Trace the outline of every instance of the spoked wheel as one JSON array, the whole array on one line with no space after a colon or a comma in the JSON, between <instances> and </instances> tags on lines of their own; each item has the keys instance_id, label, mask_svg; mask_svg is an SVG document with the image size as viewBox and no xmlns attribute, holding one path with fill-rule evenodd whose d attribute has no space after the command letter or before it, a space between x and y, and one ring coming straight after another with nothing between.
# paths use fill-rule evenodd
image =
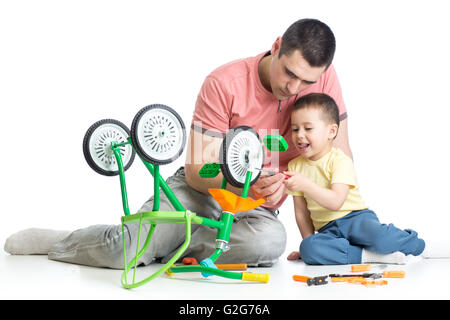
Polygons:
<instances>
[{"instance_id":1,"label":"spoked wheel","mask_svg":"<svg viewBox=\"0 0 450 320\"><path fill-rule=\"evenodd\" d=\"M133 145L137 153L145 160L150 163L159 165L171 163L175 160L182 154L186 140L186 135L184 123L178 113L168 106L159 104L154 104L143 108L136 115L133 120L131 128L131 137Z\"/></svg>"},{"instance_id":2,"label":"spoked wheel","mask_svg":"<svg viewBox=\"0 0 450 320\"><path fill-rule=\"evenodd\" d=\"M111 147L111 142L115 141L119 143L127 142L127 140L130 135L129 129L121 122L113 119L103 119L93 124L87 131L83 140L83 151L86 161L93 170L100 174L108 176L113 176L119 174L118 165L115 156ZM134 161L135 153L131 145L127 144L119 148L123 163L124 170L128 169Z\"/></svg>"},{"instance_id":3,"label":"spoked wheel","mask_svg":"<svg viewBox=\"0 0 450 320\"><path fill-rule=\"evenodd\" d=\"M258 169L262 168L264 163L264 153L263 146L258 135L255 130L247 126L238 126L228 131L222 143L220 150L220 162L221 170L227 182L236 187L242 188L245 183L247 171L252 171L251 185L256 182L261 173Z\"/></svg>"}]
</instances>

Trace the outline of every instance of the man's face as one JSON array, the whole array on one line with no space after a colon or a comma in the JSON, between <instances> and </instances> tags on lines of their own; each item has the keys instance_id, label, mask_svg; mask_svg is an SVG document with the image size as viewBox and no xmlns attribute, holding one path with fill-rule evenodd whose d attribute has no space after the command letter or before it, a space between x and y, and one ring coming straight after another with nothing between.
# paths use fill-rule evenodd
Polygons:
<instances>
[{"instance_id":1,"label":"man's face","mask_svg":"<svg viewBox=\"0 0 450 320\"><path fill-rule=\"evenodd\" d=\"M295 50L288 55L284 54L279 58L279 50L281 46L281 38L278 38L272 48L272 60L270 64L269 71L270 83L272 92L278 100L285 100L292 96L296 95L318 81L320 77L325 70L327 66L317 67L311 67L307 61L303 57L299 50Z\"/></svg>"}]
</instances>

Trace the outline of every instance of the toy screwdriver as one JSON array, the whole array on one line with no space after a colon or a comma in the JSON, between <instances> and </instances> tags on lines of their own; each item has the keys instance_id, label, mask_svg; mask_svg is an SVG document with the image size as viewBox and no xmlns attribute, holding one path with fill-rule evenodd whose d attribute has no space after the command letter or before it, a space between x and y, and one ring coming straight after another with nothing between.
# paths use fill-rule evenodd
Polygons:
<instances>
[{"instance_id":1,"label":"toy screwdriver","mask_svg":"<svg viewBox=\"0 0 450 320\"><path fill-rule=\"evenodd\" d=\"M334 278L342 278L355 277L370 278L374 279L385 278L404 278L405 276L405 271L385 271L381 273L372 273L352 274L343 274L345 275L337 274L330 274L329 277Z\"/></svg>"},{"instance_id":2,"label":"toy screwdriver","mask_svg":"<svg viewBox=\"0 0 450 320\"><path fill-rule=\"evenodd\" d=\"M257 170L261 171L262 174L263 172L269 175L270 176L272 176L278 173L275 171L266 170L261 168L255 168L255 170ZM284 177L285 175L285 180L289 179L291 177L288 175L283 173Z\"/></svg>"}]
</instances>

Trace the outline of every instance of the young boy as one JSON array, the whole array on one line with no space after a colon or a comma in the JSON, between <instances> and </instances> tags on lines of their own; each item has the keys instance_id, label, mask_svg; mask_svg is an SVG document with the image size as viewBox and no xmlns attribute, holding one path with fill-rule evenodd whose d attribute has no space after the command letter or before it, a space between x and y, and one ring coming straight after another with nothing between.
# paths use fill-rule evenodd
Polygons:
<instances>
[{"instance_id":1,"label":"young boy","mask_svg":"<svg viewBox=\"0 0 450 320\"><path fill-rule=\"evenodd\" d=\"M288 257L289 261L301 258L306 264L354 264L375 262L401 264L406 262L406 255L419 255L424 251L425 242L417 236L417 232L409 229L401 230L392 225L381 224L374 212L368 209L360 196L352 160L339 149L333 148L332 143L338 132L339 126L339 113L335 101L326 94L312 93L302 97L296 102L291 115L292 139L300 155L289 162L289 171L283 173L291 177L284 181L289 194L293 195L296 221L303 239L300 245L300 252L293 252Z\"/></svg>"}]
</instances>

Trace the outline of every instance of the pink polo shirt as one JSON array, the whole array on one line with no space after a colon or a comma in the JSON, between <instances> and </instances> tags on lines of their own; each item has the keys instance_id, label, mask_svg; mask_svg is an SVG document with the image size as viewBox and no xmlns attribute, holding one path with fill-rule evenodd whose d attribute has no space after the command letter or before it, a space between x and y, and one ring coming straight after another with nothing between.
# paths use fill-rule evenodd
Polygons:
<instances>
[{"instance_id":1,"label":"pink polo shirt","mask_svg":"<svg viewBox=\"0 0 450 320\"><path fill-rule=\"evenodd\" d=\"M246 125L252 127L259 135L261 139L268 134L281 134L289 145L288 151L279 153L266 150L264 168L277 168L281 171L286 170L290 160L298 156L297 150L293 147L291 135L290 116L293 105L298 98L311 92L325 93L333 97L339 108L341 121L347 116L340 85L333 64L324 72L317 82L297 95L281 102L270 92L263 87L258 74L258 62L269 52L265 52L256 56L231 62L216 69L207 76L198 95L192 121L191 128L199 132L216 137L223 137L228 130L237 126ZM278 204L270 206L262 205L275 210L285 201L286 194Z\"/></svg>"}]
</instances>

